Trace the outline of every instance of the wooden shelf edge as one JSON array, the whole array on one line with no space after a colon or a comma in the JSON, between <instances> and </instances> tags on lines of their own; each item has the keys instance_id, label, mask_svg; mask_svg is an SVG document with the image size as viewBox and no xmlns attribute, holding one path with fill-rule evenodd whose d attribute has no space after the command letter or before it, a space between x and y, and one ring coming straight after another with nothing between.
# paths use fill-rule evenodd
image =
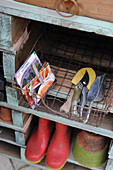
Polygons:
<instances>
[{"instance_id":1,"label":"wooden shelf edge","mask_svg":"<svg viewBox=\"0 0 113 170\"><path fill-rule=\"evenodd\" d=\"M12 129L17 131L22 132L24 133L24 129L20 127L13 125L2 122L0 122L0 126Z\"/></svg>"},{"instance_id":2,"label":"wooden shelf edge","mask_svg":"<svg viewBox=\"0 0 113 170\"><path fill-rule=\"evenodd\" d=\"M8 104L4 102L0 102L0 105L3 106L11 108L11 109L26 113L41 117L47 119L57 122L64 124L81 129L94 133L104 136L111 138L113 138L113 132L112 130L104 129L107 127L103 128L101 127L97 127L90 125L86 124L72 120L67 119L62 117L58 115L53 114L49 114L45 112L38 111L31 109L20 106L15 106ZM105 125L105 122L104 123ZM111 125L112 127L112 124Z\"/></svg>"},{"instance_id":3,"label":"wooden shelf edge","mask_svg":"<svg viewBox=\"0 0 113 170\"><path fill-rule=\"evenodd\" d=\"M10 140L0 138L0 141L5 142L9 144L10 144L21 147L25 148L26 146L21 145L17 143Z\"/></svg>"},{"instance_id":4,"label":"wooden shelf edge","mask_svg":"<svg viewBox=\"0 0 113 170\"><path fill-rule=\"evenodd\" d=\"M57 25L70 28L81 30L83 31L94 32L98 34L113 37L113 29L112 31L113 23L111 22L103 21L87 17L78 16L76 15L70 18L65 18L57 14L58 13L54 10L49 9L35 6L27 4L24 4L17 2L9 0L5 0L5 1L0 0L0 12L10 15L17 16L24 18L30 19L43 22Z\"/></svg>"},{"instance_id":5,"label":"wooden shelf edge","mask_svg":"<svg viewBox=\"0 0 113 170\"><path fill-rule=\"evenodd\" d=\"M86 167L83 165L82 165L75 160L73 158L73 160L69 158L67 159L67 163L71 163L79 166L85 168L92 170L104 170L106 163L105 163L102 165L98 167L90 168L91 167ZM30 163L30 165L35 165L35 164L28 162L25 157L25 149L23 148L21 148L21 159L25 161L26 163ZM46 168L48 169L47 166ZM36 165L36 167L37 167L37 166ZM41 167L40 166L40 168L41 168Z\"/></svg>"}]
</instances>

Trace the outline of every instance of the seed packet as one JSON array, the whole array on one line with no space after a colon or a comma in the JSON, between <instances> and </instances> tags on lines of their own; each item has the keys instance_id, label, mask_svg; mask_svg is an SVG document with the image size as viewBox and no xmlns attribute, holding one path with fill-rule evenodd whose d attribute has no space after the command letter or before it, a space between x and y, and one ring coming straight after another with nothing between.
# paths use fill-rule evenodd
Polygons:
<instances>
[{"instance_id":1,"label":"seed packet","mask_svg":"<svg viewBox=\"0 0 113 170\"><path fill-rule=\"evenodd\" d=\"M35 51L34 51L24 63L19 69L14 76L14 77L16 80L19 86L22 88L27 84L36 76L32 68L32 64L35 64L38 70L39 71L42 66L42 64Z\"/></svg>"},{"instance_id":2,"label":"seed packet","mask_svg":"<svg viewBox=\"0 0 113 170\"><path fill-rule=\"evenodd\" d=\"M45 62L42 66L40 59L33 55L36 55L36 53L34 53L27 59L30 59L25 61L28 61L24 63L20 68L15 75L15 77L18 83L22 89L22 91L26 98L30 106L34 109L37 106L35 105L40 105L42 97L44 98L48 92L54 85L56 83L56 79L52 71L48 62ZM32 64L34 64L34 62L40 75L43 81L43 83L41 83L39 79L35 74L33 69ZM25 67L26 65L26 69Z\"/></svg>"}]
</instances>

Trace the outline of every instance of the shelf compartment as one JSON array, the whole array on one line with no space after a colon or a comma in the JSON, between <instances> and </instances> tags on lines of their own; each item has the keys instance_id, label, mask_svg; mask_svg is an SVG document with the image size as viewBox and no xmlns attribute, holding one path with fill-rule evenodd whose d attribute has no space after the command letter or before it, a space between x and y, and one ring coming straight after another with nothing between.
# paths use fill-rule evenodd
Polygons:
<instances>
[{"instance_id":1,"label":"shelf compartment","mask_svg":"<svg viewBox=\"0 0 113 170\"><path fill-rule=\"evenodd\" d=\"M24 147L29 134L31 121L32 121L33 115L31 114L26 114L22 112L22 113L18 111L13 110L10 108L12 112L12 121L2 121L4 120L0 119L0 124L3 134L0 135L6 135L3 133L7 133L7 132L9 128L9 138L10 138L10 133L11 131L11 135L14 130L15 137L14 135L15 140L11 139L13 140L10 141L10 139L8 139L9 142L11 142L11 141L16 143L18 145L20 145ZM3 103L5 103L4 101ZM0 105L1 107L1 103ZM12 138L12 134L11 136Z\"/></svg>"},{"instance_id":2,"label":"shelf compartment","mask_svg":"<svg viewBox=\"0 0 113 170\"><path fill-rule=\"evenodd\" d=\"M19 129L18 127L16 128L15 129L14 125L12 129L11 126L7 126L5 125L0 127L1 131L0 136L0 140L2 141L6 141L10 143L15 143L15 145L19 145L25 147L26 139L27 141L30 130L30 125L33 115L29 115L31 116L27 115L29 116L28 119L27 119L25 124L24 127Z\"/></svg>"},{"instance_id":3,"label":"shelf compartment","mask_svg":"<svg viewBox=\"0 0 113 170\"><path fill-rule=\"evenodd\" d=\"M4 48L0 46L1 51L3 51L3 63L4 77L5 77L7 82L13 82L14 80L14 75L17 69L22 65L24 61L29 55L32 50L33 46L38 38L39 38L46 26L42 23L40 23L33 21L25 19L18 17L11 17L10 15L10 23L8 28L10 29L10 33L8 31L6 26L5 34L3 31L3 35L6 36L7 32L8 32L8 33L12 39L10 40L13 46L12 48L11 46L11 52L8 48L7 45L4 45L7 50L4 50ZM4 22L5 24L3 25L7 24L6 20ZM20 23L19 28L18 26L18 22ZM9 45L8 42L7 44ZM12 34L11 32L12 30Z\"/></svg>"},{"instance_id":4,"label":"shelf compartment","mask_svg":"<svg viewBox=\"0 0 113 170\"><path fill-rule=\"evenodd\" d=\"M20 148L17 146L11 144L5 143L7 142L0 141L0 154L4 156L6 156L6 155L11 158L20 159Z\"/></svg>"},{"instance_id":5,"label":"shelf compartment","mask_svg":"<svg viewBox=\"0 0 113 170\"><path fill-rule=\"evenodd\" d=\"M47 168L45 164L45 160L41 161L41 163L37 164L33 164L25 160L24 156L23 155L24 149L18 146L17 146L3 142L0 142L0 155L7 157L10 159L13 159L18 161L22 161L28 165L30 165L41 169L48 170L50 169L48 168ZM62 170L64 169L65 170L72 169L76 169L81 170L81 169L83 170L83 168L79 167L81 166L74 165L70 163L67 163ZM86 168L84 168L84 170L86 170Z\"/></svg>"},{"instance_id":6,"label":"shelf compartment","mask_svg":"<svg viewBox=\"0 0 113 170\"><path fill-rule=\"evenodd\" d=\"M106 166L107 162L107 159L101 166L95 167L87 167L83 165L76 161L72 153L72 149L74 141L76 137L76 133L78 133L78 129L75 129L74 127L71 139L70 151L69 156L67 160L66 164L70 163L76 165L80 166L81 167L93 170L98 170L96 169L100 170L104 170ZM25 157L25 148L21 148L21 157L24 161L25 159L26 164L28 162ZM39 166L41 162L41 164L44 163L46 157L46 153L45 156L45 157L39 164ZM34 165L36 164L31 164Z\"/></svg>"},{"instance_id":7,"label":"shelf compartment","mask_svg":"<svg viewBox=\"0 0 113 170\"><path fill-rule=\"evenodd\" d=\"M30 123L32 119L32 115L24 113L25 112L20 113L22 112L18 112L22 117L22 121L20 123L18 119L17 120L17 115L14 114L18 113L13 111L16 111L11 108L9 109L11 109L13 113L12 120L13 121L5 121L1 119L0 120L0 126L9 128L14 130L19 131L24 133L26 130L28 126L28 123ZM7 103L6 105L5 102L0 102L0 106L7 107L8 107ZM16 118L14 117L16 116Z\"/></svg>"},{"instance_id":8,"label":"shelf compartment","mask_svg":"<svg viewBox=\"0 0 113 170\"><path fill-rule=\"evenodd\" d=\"M35 44L33 50L35 50L42 62L47 61L51 66L52 70L56 77L57 81L52 90L48 94L51 96L47 96L45 100L41 106L39 106L38 111L43 111L49 113L53 113L57 114L62 115L59 111L62 104L67 100L71 93L74 88L74 86L71 81L77 71L81 68L86 67L90 67L95 70L97 77L106 73L106 84L104 97L101 102L95 102L91 110L92 110L88 124L95 126L100 126L109 112L113 112L113 103L112 99L113 95L113 73L112 75L113 67L113 60L112 53L113 55L112 44L111 46L113 40L111 38L98 36L92 33L80 32L81 31L72 30L51 25L47 25L47 27ZM80 117L73 118L70 113L64 116L66 117L70 117L71 120L75 120L81 122ZM23 100L21 96L18 91L19 105L23 104ZM85 105L83 112L83 119L88 108L88 104ZM24 101L24 107L27 107L27 103L26 105ZM78 111L81 106L78 105Z\"/></svg>"},{"instance_id":9,"label":"shelf compartment","mask_svg":"<svg viewBox=\"0 0 113 170\"><path fill-rule=\"evenodd\" d=\"M15 135L15 131L11 129L3 127L0 127L0 141L3 142L4 142L18 146L24 147L23 146L18 144L19 143L16 143Z\"/></svg>"},{"instance_id":10,"label":"shelf compartment","mask_svg":"<svg viewBox=\"0 0 113 170\"><path fill-rule=\"evenodd\" d=\"M46 167L45 159L43 159L40 163L36 164L31 163L26 160L25 155L25 149L23 148L21 148L21 159L28 164L29 164L36 167L40 167L41 169L45 168L43 169L46 170L46 169L48 170L50 169ZM81 165L74 162L74 164L71 162L67 162L63 168L62 169L62 170L75 169L81 170L85 170L88 168L82 167L81 166Z\"/></svg>"}]
</instances>

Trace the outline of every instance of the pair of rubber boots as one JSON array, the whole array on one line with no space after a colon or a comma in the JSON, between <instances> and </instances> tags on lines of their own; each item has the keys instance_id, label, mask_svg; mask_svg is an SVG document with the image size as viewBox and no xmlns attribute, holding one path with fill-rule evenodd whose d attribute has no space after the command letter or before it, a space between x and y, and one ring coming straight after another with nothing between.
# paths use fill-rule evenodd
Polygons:
<instances>
[{"instance_id":1,"label":"pair of rubber boots","mask_svg":"<svg viewBox=\"0 0 113 170\"><path fill-rule=\"evenodd\" d=\"M44 157L47 150L46 160L46 164L48 168L53 169L60 169L63 167L67 160L69 154L70 146L70 142L71 128L66 125L60 124L61 123L56 123L56 128L51 140L50 140L52 132L53 132L54 128L54 122L51 121L46 119L40 118L39 119L38 129L33 134L30 138L27 144L25 152L25 156L28 161L34 163L39 163Z\"/></svg>"}]
</instances>

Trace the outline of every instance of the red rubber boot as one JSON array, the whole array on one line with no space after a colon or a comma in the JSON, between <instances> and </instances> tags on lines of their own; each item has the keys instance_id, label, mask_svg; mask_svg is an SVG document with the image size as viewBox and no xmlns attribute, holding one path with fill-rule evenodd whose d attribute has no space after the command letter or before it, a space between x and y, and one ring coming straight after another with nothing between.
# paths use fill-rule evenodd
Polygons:
<instances>
[{"instance_id":1,"label":"red rubber boot","mask_svg":"<svg viewBox=\"0 0 113 170\"><path fill-rule=\"evenodd\" d=\"M53 169L61 169L64 165L65 164L69 154L70 146L70 140L71 128L66 125L60 124L61 123L56 123L56 130L54 136L53 136L47 151L46 160L46 164L48 168Z\"/></svg>"},{"instance_id":2,"label":"red rubber boot","mask_svg":"<svg viewBox=\"0 0 113 170\"><path fill-rule=\"evenodd\" d=\"M39 119L38 129L33 134L30 138L27 144L25 152L25 156L28 161L34 163L38 163L44 158L45 154L48 144L51 134L52 131L54 127L52 122L46 119L40 118Z\"/></svg>"}]
</instances>

